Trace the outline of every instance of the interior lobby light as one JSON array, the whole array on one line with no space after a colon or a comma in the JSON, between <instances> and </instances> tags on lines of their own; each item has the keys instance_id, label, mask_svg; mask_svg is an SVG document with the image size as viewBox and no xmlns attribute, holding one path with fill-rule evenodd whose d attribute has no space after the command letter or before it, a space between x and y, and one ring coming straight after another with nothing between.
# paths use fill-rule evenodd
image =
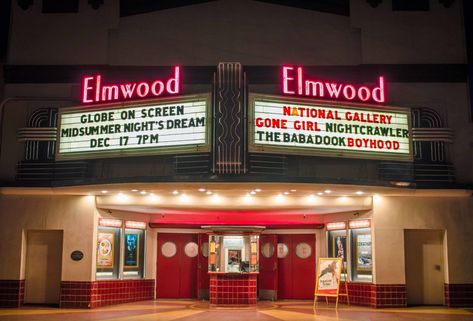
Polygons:
<instances>
[{"instance_id":1,"label":"interior lobby light","mask_svg":"<svg viewBox=\"0 0 473 321\"><path fill-rule=\"evenodd\" d=\"M145 222L133 221L125 221L125 226L126 228L137 229L146 229L146 224Z\"/></svg>"},{"instance_id":2,"label":"interior lobby light","mask_svg":"<svg viewBox=\"0 0 473 321\"><path fill-rule=\"evenodd\" d=\"M179 191L175 190L171 193L174 195L178 195L179 193Z\"/></svg>"},{"instance_id":3,"label":"interior lobby light","mask_svg":"<svg viewBox=\"0 0 473 321\"><path fill-rule=\"evenodd\" d=\"M369 220L351 220L353 221L349 221L349 228L353 229L354 228L366 228L370 227L371 223L371 221Z\"/></svg>"},{"instance_id":4,"label":"interior lobby light","mask_svg":"<svg viewBox=\"0 0 473 321\"><path fill-rule=\"evenodd\" d=\"M357 192L354 193L358 195L362 195L365 193L361 191L357 191Z\"/></svg>"},{"instance_id":5,"label":"interior lobby light","mask_svg":"<svg viewBox=\"0 0 473 321\"><path fill-rule=\"evenodd\" d=\"M337 230L346 229L346 222L331 222L326 224L326 229L329 230Z\"/></svg>"},{"instance_id":6,"label":"interior lobby light","mask_svg":"<svg viewBox=\"0 0 473 321\"><path fill-rule=\"evenodd\" d=\"M328 189L324 191L326 194L330 194L332 191Z\"/></svg>"},{"instance_id":7,"label":"interior lobby light","mask_svg":"<svg viewBox=\"0 0 473 321\"><path fill-rule=\"evenodd\" d=\"M99 220L99 224L100 226L113 227L120 227L122 226L122 222L121 220L105 218L100 218Z\"/></svg>"}]
</instances>

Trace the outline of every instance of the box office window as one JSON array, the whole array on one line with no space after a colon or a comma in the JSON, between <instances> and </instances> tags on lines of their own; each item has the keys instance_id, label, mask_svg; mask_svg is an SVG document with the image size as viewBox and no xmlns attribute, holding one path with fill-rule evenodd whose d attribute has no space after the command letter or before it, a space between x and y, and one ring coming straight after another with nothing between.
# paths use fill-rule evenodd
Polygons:
<instances>
[{"instance_id":1,"label":"box office window","mask_svg":"<svg viewBox=\"0 0 473 321\"><path fill-rule=\"evenodd\" d=\"M121 229L112 227L98 227L97 234L97 246L96 269L96 277L98 280L103 279L115 279L119 277L120 261L120 239Z\"/></svg>"},{"instance_id":2,"label":"box office window","mask_svg":"<svg viewBox=\"0 0 473 321\"><path fill-rule=\"evenodd\" d=\"M353 282L372 282L372 247L371 228L347 228L349 229L327 231L327 256L332 257L339 257L343 259L342 281L345 279L345 273L347 273L349 279Z\"/></svg>"},{"instance_id":3,"label":"box office window","mask_svg":"<svg viewBox=\"0 0 473 321\"><path fill-rule=\"evenodd\" d=\"M124 233L124 251L123 274L124 278L143 278L143 273L144 261L145 231L138 229L131 229L125 228Z\"/></svg>"}]
</instances>

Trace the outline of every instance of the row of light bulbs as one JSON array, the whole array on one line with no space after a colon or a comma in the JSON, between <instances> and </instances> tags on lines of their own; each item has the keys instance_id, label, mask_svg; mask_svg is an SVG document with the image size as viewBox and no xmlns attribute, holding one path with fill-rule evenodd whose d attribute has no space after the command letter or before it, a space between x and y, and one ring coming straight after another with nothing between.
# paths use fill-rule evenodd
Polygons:
<instances>
[{"instance_id":1,"label":"row of light bulbs","mask_svg":"<svg viewBox=\"0 0 473 321\"><path fill-rule=\"evenodd\" d=\"M137 189L132 189L131 192L135 193L139 192L142 195L155 195L154 193L150 193L144 190L140 191ZM206 194L207 195L218 195L213 192L204 188L199 188L198 191ZM255 195L263 190L257 188L253 190L252 190L245 195L248 196ZM331 190L327 189L322 192L319 192L315 193L319 196L332 194ZM290 195L291 192L295 192L298 190L292 189L290 191L286 191L278 194L277 196L284 195ZM182 193L177 190L173 190L172 193L174 195L187 195L183 193ZM358 195L362 195L365 193L362 191L356 191L355 194ZM102 190L101 193L103 194L107 194L110 192L106 190ZM119 194L124 194L121 192L119 192ZM315 196L312 194L308 196Z\"/></svg>"}]
</instances>

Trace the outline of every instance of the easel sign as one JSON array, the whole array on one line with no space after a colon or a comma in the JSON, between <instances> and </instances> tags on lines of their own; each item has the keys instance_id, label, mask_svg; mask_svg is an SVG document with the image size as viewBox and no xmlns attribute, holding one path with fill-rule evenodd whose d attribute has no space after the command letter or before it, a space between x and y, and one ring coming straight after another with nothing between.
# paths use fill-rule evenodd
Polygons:
<instances>
[{"instance_id":1,"label":"easel sign","mask_svg":"<svg viewBox=\"0 0 473 321\"><path fill-rule=\"evenodd\" d=\"M342 258L319 258L317 270L315 290L314 297L314 308L316 303L319 296L325 296L328 303L328 297L336 297L336 307L338 307L338 301L339 293L340 281L342 266Z\"/></svg>"}]
</instances>

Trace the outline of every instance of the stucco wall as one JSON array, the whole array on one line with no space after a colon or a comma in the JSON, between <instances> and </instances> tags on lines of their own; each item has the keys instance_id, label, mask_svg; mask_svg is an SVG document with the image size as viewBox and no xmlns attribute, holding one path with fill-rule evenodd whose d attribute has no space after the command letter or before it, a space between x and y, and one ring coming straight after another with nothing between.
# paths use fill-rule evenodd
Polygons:
<instances>
[{"instance_id":1,"label":"stucco wall","mask_svg":"<svg viewBox=\"0 0 473 321\"><path fill-rule=\"evenodd\" d=\"M375 283L382 284L405 284L404 243L404 229L428 229L445 230L444 249L445 283L473 283L473 257L470 252L473 247L473 197L468 197L375 197L373 213L375 263Z\"/></svg>"},{"instance_id":2,"label":"stucco wall","mask_svg":"<svg viewBox=\"0 0 473 321\"><path fill-rule=\"evenodd\" d=\"M94 225L96 214L94 198L90 196L36 196L14 195L0 195L0 225L2 229L0 236L0 256L2 260L0 267L0 279L25 279L26 230L64 230L62 265L62 281L90 281L92 277L92 261L95 254L95 242L93 241ZM70 259L70 253L75 250L81 250L84 254L84 258L77 262Z\"/></svg>"}]
</instances>

